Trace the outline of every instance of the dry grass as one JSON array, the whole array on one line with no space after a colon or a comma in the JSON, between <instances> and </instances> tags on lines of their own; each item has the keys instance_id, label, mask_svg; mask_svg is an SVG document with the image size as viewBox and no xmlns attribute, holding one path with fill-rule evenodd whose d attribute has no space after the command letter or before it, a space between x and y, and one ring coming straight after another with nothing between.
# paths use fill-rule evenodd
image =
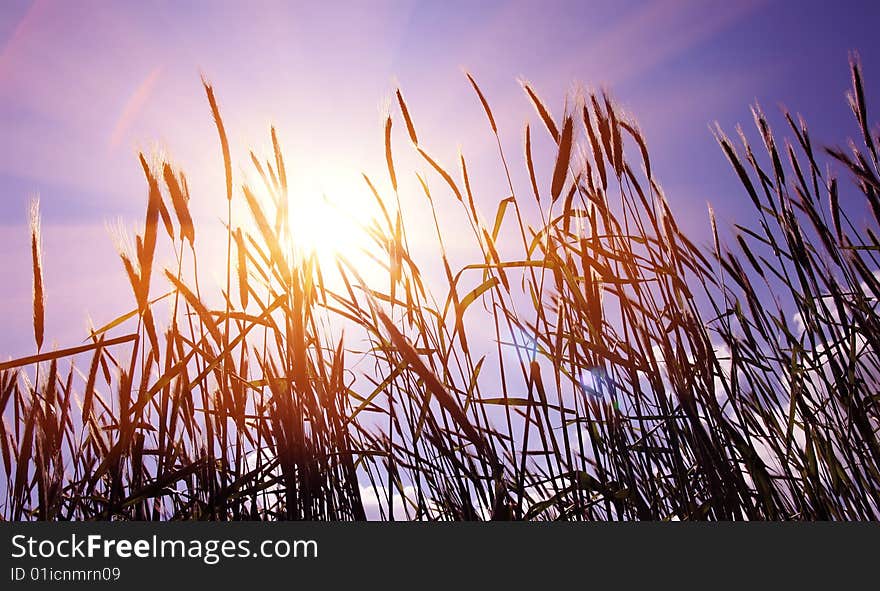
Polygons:
<instances>
[{"instance_id":1,"label":"dry grass","mask_svg":"<svg viewBox=\"0 0 880 591\"><path fill-rule=\"evenodd\" d=\"M287 175L274 128L272 161L252 160L271 202L262 202L250 185L234 191L229 146L213 89L204 84L221 143L228 201L244 199L255 228L228 218L227 280L221 309L212 309L201 291L186 177L167 163L154 167L141 158L149 189L145 228L132 253L120 253L135 301L131 312L91 333L89 345L43 353L43 296L38 214L32 214L36 356L0 363L1 442L5 484L0 513L5 519L365 519L368 489L384 519L877 519L880 497L877 387L880 358L876 230L880 217L880 170L857 62L850 101L862 143L826 151L849 178L842 182L827 172L803 122L785 114L795 141L780 146L760 109L755 108L758 146L741 133L737 144L718 128L716 137L757 214L751 225L737 225L730 245L721 240L710 208L711 247L697 247L683 234L650 168L648 147L637 126L604 95L589 95L558 124L530 84L522 85L557 149L548 187L533 157L533 130L526 126L524 157L530 181L524 192L514 185L489 101L468 73L496 140L511 194L481 216L463 155L458 178L421 145L402 92L396 94L408 137L434 177L418 177L432 211L448 189L470 224L480 255L462 268L451 267L436 212L433 218L447 287L430 291L407 245L407 220L400 210L390 115L385 122L385 160L394 198L385 197L364 177L383 215L366 225L372 256L385 270L383 289L362 279L355 265L339 255L340 289L329 289L317 259L293 257L287 224ZM157 245L166 235L179 259L174 269L153 269ZM864 225L853 196L840 200L844 189L862 197L876 219ZM152 312L158 301L174 302L164 325ZM542 218L529 221L521 206L535 198ZM72 357L89 355L87 375L73 369ZM346 338L333 337L326 320L347 326ZM233 265L237 275L237 303L230 292ZM110 337L135 321L133 332Z\"/></svg>"}]
</instances>

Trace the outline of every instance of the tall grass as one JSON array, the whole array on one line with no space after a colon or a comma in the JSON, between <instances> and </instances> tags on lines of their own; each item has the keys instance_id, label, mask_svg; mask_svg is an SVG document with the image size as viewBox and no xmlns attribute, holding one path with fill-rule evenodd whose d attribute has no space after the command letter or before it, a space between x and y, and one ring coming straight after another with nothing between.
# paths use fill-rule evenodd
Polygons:
<instances>
[{"instance_id":1,"label":"tall grass","mask_svg":"<svg viewBox=\"0 0 880 591\"><path fill-rule=\"evenodd\" d=\"M523 155L505 154L489 100L467 74L496 141L510 196L493 204L475 197L463 155L453 169L431 157L401 91L395 94L412 148L430 173L417 178L432 211L445 287L430 290L406 238L414 222L401 212L390 115L385 122L385 157L392 196L364 177L382 215L365 224L371 257L383 268L383 286L364 280L358 266L339 254L335 269L322 268L316 256L294 256L288 221L287 173L275 131L270 160L251 155L261 187L234 185L228 141L212 87L204 85L221 141L227 200L227 276L220 309L212 309L213 294L202 294L187 178L170 163L142 163L148 186L146 225L120 257L134 296L131 312L90 333L87 345L43 353L43 295L38 215L33 216L35 356L0 363L1 442L5 484L0 516L9 520L132 519L365 519L374 509L383 519L610 520L653 519L877 519L880 508L880 443L877 436L880 333L877 224L880 220L880 170L857 61L853 61L850 103L861 138L846 149L816 147L803 120L783 113L794 140L780 144L760 108L754 108L755 140L739 130L736 142L718 128L715 137L754 208L754 217L723 241L710 207L711 246L697 246L683 233L651 167L648 147L637 125L604 94L589 94L557 121L531 85L523 86L540 119L539 129L526 128ZM454 268L444 246L451 238L434 210L450 193L466 218L480 254L464 267ZM533 136L546 131L556 146L551 174L539 169ZM154 270L158 242L174 246L176 266ZM530 183L516 188L509 165L522 160ZM233 221L231 201L244 202L253 220ZM90 357L85 374L75 369L72 358ZM323 277L338 272L341 286L332 290ZM327 328L327 321L347 327L346 338ZM160 301L171 308L171 315L153 314Z\"/></svg>"}]
</instances>

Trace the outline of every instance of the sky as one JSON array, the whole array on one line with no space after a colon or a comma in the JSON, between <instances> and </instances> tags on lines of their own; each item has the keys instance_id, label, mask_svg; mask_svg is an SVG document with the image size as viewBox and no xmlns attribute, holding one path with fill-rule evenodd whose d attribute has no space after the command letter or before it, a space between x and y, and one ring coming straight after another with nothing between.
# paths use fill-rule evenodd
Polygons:
<instances>
[{"instance_id":1,"label":"sky","mask_svg":"<svg viewBox=\"0 0 880 591\"><path fill-rule=\"evenodd\" d=\"M147 189L135 154L164 154L188 173L195 215L219 228L224 183L216 132L200 83L203 75L214 85L230 137L236 185L252 177L247 148L268 156L270 124L278 128L294 189L305 195L353 191L362 170L385 179L381 124L394 88L402 87L422 139L439 161L453 165L459 148L469 157L478 201L497 202L501 197L494 143L481 108L461 71L472 72L492 105L506 150L521 164L523 125L536 118L517 80L528 79L559 117L565 96L573 87L606 88L639 121L652 153L652 167L681 223L700 242L707 242L705 203L711 200L723 227L750 215L747 200L708 129L715 120L731 133L737 123L750 124L749 106L757 100L780 129L779 104L803 114L821 144L841 144L856 131L843 96L849 86L848 51L857 50L863 59L868 99L880 96L880 44L875 41L880 2L746 1L731 2L683 0L544 2L212 2L158 1L126 2L5 0L0 9L0 359L33 352L30 319L31 282L27 220L28 200L39 193L42 207L48 346L67 347L81 342L89 315L99 325L132 308L132 300L107 225L118 220L131 229L142 221ZM399 120L396 145L406 148ZM209 250L218 242L207 235L201 244Z\"/></svg>"}]
</instances>

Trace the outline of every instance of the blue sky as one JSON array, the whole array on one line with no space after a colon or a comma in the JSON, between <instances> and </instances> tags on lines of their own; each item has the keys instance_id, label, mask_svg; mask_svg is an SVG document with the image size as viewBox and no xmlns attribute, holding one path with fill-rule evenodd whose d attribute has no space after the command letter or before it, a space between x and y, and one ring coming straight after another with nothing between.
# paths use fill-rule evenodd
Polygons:
<instances>
[{"instance_id":1,"label":"blue sky","mask_svg":"<svg viewBox=\"0 0 880 591\"><path fill-rule=\"evenodd\" d=\"M748 203L707 128L716 119L726 129L750 124L749 105L757 99L780 128L779 103L805 115L818 142L838 145L856 132L843 97L848 85L847 52L858 49L864 63L869 101L880 96L880 44L876 40L880 2L647 1L599 2L354 2L320 6L313 2L64 2L12 0L0 4L0 138L0 357L30 352L30 282L26 217L29 196L39 192L43 208L47 298L47 343L65 347L83 339L86 314L101 324L133 305L105 223L119 218L130 227L141 221L146 189L135 155L137 150L165 152L190 175L196 214L208 220L218 217L223 183L215 132L199 81L203 72L215 85L230 135L237 183L246 176L247 147L266 153L269 124L277 124L291 172L304 192L346 190L363 170L383 176L381 114L395 84L403 87L421 135L437 159L452 164L459 146L470 159L476 187L490 203L501 198L492 141L482 112L460 70L473 71L494 108L507 150L521 160L522 125L535 117L516 79L530 79L558 117L566 94L578 81L588 88L605 86L640 123L651 147L654 169L674 209L698 242L706 240L705 202L714 202L722 225L749 218Z\"/></svg>"}]
</instances>

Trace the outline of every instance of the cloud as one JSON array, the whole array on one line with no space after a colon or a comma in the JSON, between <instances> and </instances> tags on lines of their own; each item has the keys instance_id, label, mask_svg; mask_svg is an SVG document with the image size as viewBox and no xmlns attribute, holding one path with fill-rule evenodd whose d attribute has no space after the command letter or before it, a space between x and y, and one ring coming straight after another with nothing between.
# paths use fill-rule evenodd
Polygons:
<instances>
[{"instance_id":1,"label":"cloud","mask_svg":"<svg viewBox=\"0 0 880 591\"><path fill-rule=\"evenodd\" d=\"M371 485L361 486L361 497L365 512L368 520L380 520L389 518L388 505L388 489L383 486L375 487ZM417 494L415 487L408 485L402 488L403 496L398 490L394 490L391 495L394 518L402 520L414 517Z\"/></svg>"}]
</instances>

